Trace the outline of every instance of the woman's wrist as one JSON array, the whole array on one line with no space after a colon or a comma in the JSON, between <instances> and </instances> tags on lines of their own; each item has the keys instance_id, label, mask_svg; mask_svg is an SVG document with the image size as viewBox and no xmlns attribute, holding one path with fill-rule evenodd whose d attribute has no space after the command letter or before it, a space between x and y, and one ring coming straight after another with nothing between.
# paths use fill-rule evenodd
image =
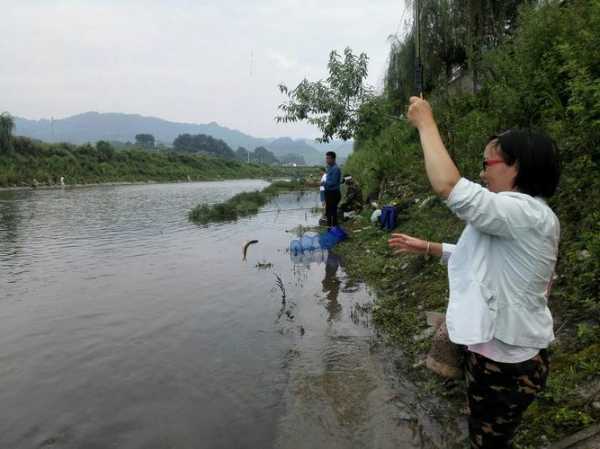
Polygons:
<instances>
[{"instance_id":1,"label":"woman's wrist","mask_svg":"<svg viewBox=\"0 0 600 449\"><path fill-rule=\"evenodd\" d=\"M431 241L425 241L425 244L423 250L423 254L427 256L442 256L442 244Z\"/></svg>"},{"instance_id":2,"label":"woman's wrist","mask_svg":"<svg viewBox=\"0 0 600 449\"><path fill-rule=\"evenodd\" d=\"M434 132L438 131L437 124L433 116L429 118L424 120L423 121L423 122L419 124L417 128L419 132L419 133L428 132L434 131Z\"/></svg>"}]
</instances>

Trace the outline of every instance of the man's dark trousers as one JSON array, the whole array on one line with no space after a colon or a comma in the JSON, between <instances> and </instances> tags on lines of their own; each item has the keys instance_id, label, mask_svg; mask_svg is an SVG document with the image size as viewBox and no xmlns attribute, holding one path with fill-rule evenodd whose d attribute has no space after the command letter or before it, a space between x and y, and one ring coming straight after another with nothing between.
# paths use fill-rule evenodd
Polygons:
<instances>
[{"instance_id":1,"label":"man's dark trousers","mask_svg":"<svg viewBox=\"0 0 600 449\"><path fill-rule=\"evenodd\" d=\"M326 189L325 194L325 206L327 222L328 227L338 226L338 205L341 199L341 195L340 190L333 190L327 191Z\"/></svg>"}]
</instances>

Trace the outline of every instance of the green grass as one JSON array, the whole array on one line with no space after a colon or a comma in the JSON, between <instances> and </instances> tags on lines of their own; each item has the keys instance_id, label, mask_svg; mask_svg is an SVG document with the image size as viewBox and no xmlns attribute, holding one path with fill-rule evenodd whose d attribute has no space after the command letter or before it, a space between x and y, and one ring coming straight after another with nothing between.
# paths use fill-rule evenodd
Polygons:
<instances>
[{"instance_id":1,"label":"green grass","mask_svg":"<svg viewBox=\"0 0 600 449\"><path fill-rule=\"evenodd\" d=\"M445 311L448 295L447 269L439 263L439 259L413 255L393 255L387 244L390 234L379 229L370 223L367 212L347 225L351 238L336 246L336 252L343 257L345 269L350 276L365 281L377 294L372 317L386 341L401 348L406 357L406 364L400 369L428 394L447 396L456 413L465 405L464 390L460 388L450 395L445 389L440 378L420 365L430 347L430 339L414 339L427 327L424 312L430 310ZM600 399L600 332L597 322L597 315L585 315L585 305L572 301L560 307L554 306L561 294L559 288L551 300L551 306L557 325L557 339L550 347L551 370L546 389L526 413L516 439L519 449L541 448L545 437L550 441L557 441L600 420L600 412L590 404ZM435 241L456 241L463 226L440 201L435 200L420 208L416 203L407 209L399 220L397 231ZM568 284L573 279L563 279L561 284ZM417 199L427 198L423 192Z\"/></svg>"},{"instance_id":2,"label":"green grass","mask_svg":"<svg viewBox=\"0 0 600 449\"><path fill-rule=\"evenodd\" d=\"M266 204L275 196L284 192L302 190L309 188L314 188L314 183L301 180L295 180L291 181L278 181L274 182L261 191L245 192L236 195L224 202L211 205L207 204L201 204L197 206L189 212L188 217L191 221L202 224L214 222L233 221L245 216L256 214L262 206Z\"/></svg>"},{"instance_id":3,"label":"green grass","mask_svg":"<svg viewBox=\"0 0 600 449\"><path fill-rule=\"evenodd\" d=\"M480 90L475 94L447 95L445 83L440 83L426 96L432 105L443 139L462 175L472 180L478 180L483 150L490 135L515 127L540 129L555 139L560 149L562 172L558 191L548 202L561 220L561 238L555 280L548 303L555 320L556 341L550 346L550 374L546 391L527 412L517 437L519 448L546 447L544 437L553 442L600 420L600 411L591 404L600 400L600 220L600 183L600 66L597 62L600 43L600 1L575 1L569 2L543 2L521 12L518 29L498 48L486 52ZM387 234L372 229L364 216L350 227L356 230L364 229L336 249L346 256L346 270L371 284L379 292L374 317L387 339L403 348L410 362L415 363L424 356L429 346L426 340L414 341L414 336L424 328L423 310L444 310L447 294L447 271L436 261L414 256L393 256L386 246ZM404 120L398 120L383 129L376 126L358 142L345 167L368 193L379 191L382 203L396 202L408 205L431 195L417 133ZM437 241L454 241L458 236L463 226L438 200L423 208L410 206L397 227L402 232ZM411 371L416 379L435 379L432 374L418 368ZM437 384L427 381L424 389Z\"/></svg>"}]
</instances>

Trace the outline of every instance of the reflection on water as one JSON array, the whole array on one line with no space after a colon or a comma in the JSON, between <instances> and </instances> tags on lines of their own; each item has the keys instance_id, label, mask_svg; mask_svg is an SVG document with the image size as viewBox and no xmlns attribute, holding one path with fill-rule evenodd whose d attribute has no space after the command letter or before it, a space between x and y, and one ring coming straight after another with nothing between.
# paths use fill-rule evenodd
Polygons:
<instances>
[{"instance_id":1,"label":"reflection on water","mask_svg":"<svg viewBox=\"0 0 600 449\"><path fill-rule=\"evenodd\" d=\"M327 303L326 308L328 312L328 320L333 320L340 317L339 316L342 310L342 305L338 302L338 298L341 282L337 275L338 269L340 265L340 258L334 254L330 252L327 255L325 266L325 275L322 282L323 292L327 299Z\"/></svg>"},{"instance_id":2,"label":"reflection on water","mask_svg":"<svg viewBox=\"0 0 600 449\"><path fill-rule=\"evenodd\" d=\"M341 262L340 257L330 251L318 248L313 250L299 251L290 250L290 259L296 267L300 266L306 268L310 268L310 265L319 265L324 264L324 276L322 282L322 291L326 299L326 303L325 307L328 313L328 321L338 319L342 310L342 306L338 301L338 297L341 285L341 281L337 275ZM302 270L296 270L295 276L300 277ZM311 233L308 237L313 237ZM298 236L302 238L303 234Z\"/></svg>"}]
</instances>

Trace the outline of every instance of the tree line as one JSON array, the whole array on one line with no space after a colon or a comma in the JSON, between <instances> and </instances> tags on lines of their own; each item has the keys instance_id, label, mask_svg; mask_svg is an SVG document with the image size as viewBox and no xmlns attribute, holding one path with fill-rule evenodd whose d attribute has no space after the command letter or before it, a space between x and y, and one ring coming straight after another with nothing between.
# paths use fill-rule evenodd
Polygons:
<instances>
[{"instance_id":1,"label":"tree line","mask_svg":"<svg viewBox=\"0 0 600 449\"><path fill-rule=\"evenodd\" d=\"M52 144L13 135L14 121L9 114L4 113L0 115L0 187L50 185L58 185L62 177L67 185L109 182L157 181L195 181L219 179L251 178L279 176L297 176L304 173L303 169L290 168L277 165L271 165L268 159L270 152L258 149L258 160L253 156L250 162L222 157L218 154L200 150L171 151L152 151L150 144L153 140L146 137L136 139L136 144L130 146L122 143L119 149L109 142L100 141L95 144L76 145L65 143ZM140 145L141 141L146 142L146 146Z\"/></svg>"},{"instance_id":2,"label":"tree line","mask_svg":"<svg viewBox=\"0 0 600 449\"><path fill-rule=\"evenodd\" d=\"M251 151L241 146L235 151L224 141L208 135L200 134L193 135L189 134L181 134L175 139L171 149L163 145L158 145L154 136L148 133L140 133L135 135L135 143L110 142L111 149L121 149L130 150L141 149L149 151L172 151L184 154L208 155L236 161L265 165L290 164L305 165L304 157L294 154L288 154L278 158L264 146L260 146ZM15 126L14 120L10 114L5 112L0 115L0 153L7 153L14 150L13 137ZM103 149L108 142L100 142L99 148Z\"/></svg>"}]
</instances>

